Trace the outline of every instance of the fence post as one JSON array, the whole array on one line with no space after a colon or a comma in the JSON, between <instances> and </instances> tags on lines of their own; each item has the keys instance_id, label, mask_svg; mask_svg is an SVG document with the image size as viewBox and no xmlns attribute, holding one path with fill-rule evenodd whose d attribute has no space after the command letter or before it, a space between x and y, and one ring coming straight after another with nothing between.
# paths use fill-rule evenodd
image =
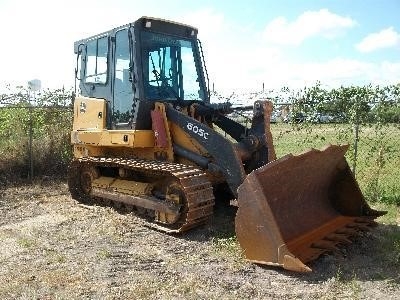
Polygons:
<instances>
[{"instance_id":1,"label":"fence post","mask_svg":"<svg viewBox=\"0 0 400 300\"><path fill-rule=\"evenodd\" d=\"M355 178L356 176L356 170L357 160L358 150L359 132L359 125L357 122L354 126L354 153L353 164L352 171L354 175Z\"/></svg>"},{"instance_id":2,"label":"fence post","mask_svg":"<svg viewBox=\"0 0 400 300\"><path fill-rule=\"evenodd\" d=\"M32 107L30 104L29 109L29 176L31 183L33 180L33 174L34 170L33 159L33 145L32 147L33 139L33 124L32 111Z\"/></svg>"}]
</instances>

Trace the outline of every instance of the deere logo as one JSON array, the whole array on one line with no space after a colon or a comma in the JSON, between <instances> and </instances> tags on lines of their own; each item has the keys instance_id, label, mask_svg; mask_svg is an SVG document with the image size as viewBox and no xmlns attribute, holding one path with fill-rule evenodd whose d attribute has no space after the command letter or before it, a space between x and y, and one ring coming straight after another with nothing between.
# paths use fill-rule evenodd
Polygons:
<instances>
[{"instance_id":1,"label":"deere logo","mask_svg":"<svg viewBox=\"0 0 400 300\"><path fill-rule=\"evenodd\" d=\"M81 102L80 105L80 113L85 113L86 111L86 103L85 102Z\"/></svg>"}]
</instances>

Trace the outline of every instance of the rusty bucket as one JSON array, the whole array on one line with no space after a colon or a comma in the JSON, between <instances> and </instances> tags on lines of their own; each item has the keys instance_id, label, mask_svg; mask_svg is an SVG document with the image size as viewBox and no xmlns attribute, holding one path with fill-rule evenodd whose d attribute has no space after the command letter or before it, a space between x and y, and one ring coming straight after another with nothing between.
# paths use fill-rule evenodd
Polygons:
<instances>
[{"instance_id":1,"label":"rusty bucket","mask_svg":"<svg viewBox=\"0 0 400 300\"><path fill-rule=\"evenodd\" d=\"M301 272L308 272L312 270L305 264L327 252L337 251L340 244L351 243L350 238L365 230L375 224L374 219L386 213L371 209L366 202L344 156L349 145L336 146L330 145L321 150L312 149L296 156L291 154L269 163L249 174L238 190L238 209L235 221L235 225L237 237L247 259L260 264L277 265L289 270Z\"/></svg>"}]
</instances>

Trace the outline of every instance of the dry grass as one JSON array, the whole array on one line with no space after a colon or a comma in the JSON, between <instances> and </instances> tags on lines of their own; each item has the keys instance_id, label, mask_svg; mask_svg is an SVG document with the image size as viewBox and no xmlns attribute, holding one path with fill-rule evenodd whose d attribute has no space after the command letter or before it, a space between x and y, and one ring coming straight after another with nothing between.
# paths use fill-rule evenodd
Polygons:
<instances>
[{"instance_id":1,"label":"dry grass","mask_svg":"<svg viewBox=\"0 0 400 300\"><path fill-rule=\"evenodd\" d=\"M312 264L314 272L306 275L295 274L276 268L258 266L245 261L233 233L233 210L222 205L216 208L215 216L211 223L180 236L168 235L144 227L141 220L131 215L119 214L111 208L79 205L69 197L65 183L42 186L22 186L4 190L0 199L0 244L3 254L0 258L0 299L7 299L217 299L382 299L398 299L400 295L399 260L396 256L399 252L399 210L393 212L380 221L385 223L343 250L343 256L324 256ZM8 255L4 255L6 247L10 247Z\"/></svg>"}]
</instances>

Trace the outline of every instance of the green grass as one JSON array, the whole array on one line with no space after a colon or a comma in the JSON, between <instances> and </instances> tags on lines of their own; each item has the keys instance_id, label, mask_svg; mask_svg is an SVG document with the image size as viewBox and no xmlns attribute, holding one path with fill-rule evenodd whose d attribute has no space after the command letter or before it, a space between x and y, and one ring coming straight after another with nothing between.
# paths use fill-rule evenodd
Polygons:
<instances>
[{"instance_id":1,"label":"green grass","mask_svg":"<svg viewBox=\"0 0 400 300\"><path fill-rule=\"evenodd\" d=\"M346 157L351 169L356 163L356 177L361 189L368 200L372 202L378 201L390 204L395 204L400 205L400 185L398 179L400 175L400 129L398 125L389 125L379 128L372 125L368 125L360 126L359 133L359 139L357 145L357 161L354 160L354 129L348 124L290 124L278 123L270 125L278 158L290 153L297 154L311 148L319 149L328 144L350 144Z\"/></svg>"},{"instance_id":2,"label":"green grass","mask_svg":"<svg viewBox=\"0 0 400 300\"><path fill-rule=\"evenodd\" d=\"M111 257L112 255L110 251L106 249L101 249L97 251L97 257L102 260L105 259L107 259Z\"/></svg>"},{"instance_id":3,"label":"green grass","mask_svg":"<svg viewBox=\"0 0 400 300\"><path fill-rule=\"evenodd\" d=\"M238 256L238 253L240 253L240 247L236 238L236 236L228 237L217 237L219 236L212 238L212 243L215 249L219 252L221 251L232 256Z\"/></svg>"},{"instance_id":4,"label":"green grass","mask_svg":"<svg viewBox=\"0 0 400 300\"><path fill-rule=\"evenodd\" d=\"M17 242L21 247L26 248L31 248L35 246L36 244L34 240L26 238L20 238Z\"/></svg>"},{"instance_id":5,"label":"green grass","mask_svg":"<svg viewBox=\"0 0 400 300\"><path fill-rule=\"evenodd\" d=\"M333 285L329 287L328 292L320 299L337 299L341 295L345 294L348 298L345 299L360 299L361 295L361 291L362 291L360 283L357 278L355 274L350 278L346 279L341 268L339 267L336 272L334 279Z\"/></svg>"},{"instance_id":6,"label":"green grass","mask_svg":"<svg viewBox=\"0 0 400 300\"><path fill-rule=\"evenodd\" d=\"M378 203L374 203L374 208L378 210L387 211L387 214L383 216L379 217L378 221L381 223L389 225L395 225L399 224L400 226L400 206L398 206L391 204Z\"/></svg>"}]
</instances>

